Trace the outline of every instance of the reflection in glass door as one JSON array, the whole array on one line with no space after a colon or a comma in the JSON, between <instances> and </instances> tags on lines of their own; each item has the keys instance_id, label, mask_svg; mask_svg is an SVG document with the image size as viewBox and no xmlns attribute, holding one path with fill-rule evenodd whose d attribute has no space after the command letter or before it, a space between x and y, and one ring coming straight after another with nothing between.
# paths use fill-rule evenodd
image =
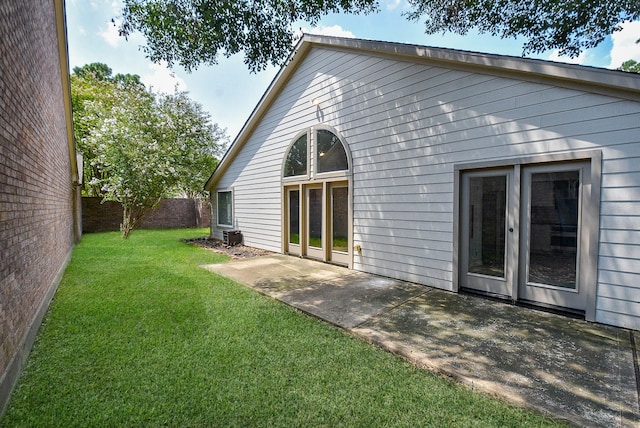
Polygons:
<instances>
[{"instance_id":1,"label":"reflection in glass door","mask_svg":"<svg viewBox=\"0 0 640 428\"><path fill-rule=\"evenodd\" d=\"M331 246L330 261L347 264L349 263L349 242L348 201L348 188L346 184L340 185L332 185L330 188L330 216L331 222L330 226L331 234Z\"/></svg>"},{"instance_id":2,"label":"reflection in glass door","mask_svg":"<svg viewBox=\"0 0 640 428\"><path fill-rule=\"evenodd\" d=\"M287 253L295 255L300 255L300 192L297 187L294 189L287 189L287 196L288 213L287 221Z\"/></svg>"},{"instance_id":3,"label":"reflection in glass door","mask_svg":"<svg viewBox=\"0 0 640 428\"><path fill-rule=\"evenodd\" d=\"M530 229L531 239L529 243L528 257L529 265L527 282L532 283L545 284L572 289L576 289L576 267L577 245L579 172L575 171L559 172L537 173L531 174L530 204Z\"/></svg>"},{"instance_id":4,"label":"reflection in glass door","mask_svg":"<svg viewBox=\"0 0 640 428\"><path fill-rule=\"evenodd\" d=\"M522 223L525 227L521 243L520 255L522 268L520 273L519 298L579 310L584 310L586 299L584 291L579 287L581 218L581 190L588 181L590 175L588 162L576 164L554 165L525 168L523 176L522 212Z\"/></svg>"},{"instance_id":5,"label":"reflection in glass door","mask_svg":"<svg viewBox=\"0 0 640 428\"><path fill-rule=\"evenodd\" d=\"M307 187L306 192L306 210L307 214L306 235L306 255L310 257L324 259L323 242L323 187Z\"/></svg>"},{"instance_id":6,"label":"reflection in glass door","mask_svg":"<svg viewBox=\"0 0 640 428\"><path fill-rule=\"evenodd\" d=\"M463 176L462 187L461 227L462 237L462 268L461 283L462 287L497 295L506 296L512 296L512 287L508 279L507 247L509 246L508 225L508 199L511 171L507 170L495 171L467 173Z\"/></svg>"},{"instance_id":7,"label":"reflection in glass door","mask_svg":"<svg viewBox=\"0 0 640 428\"><path fill-rule=\"evenodd\" d=\"M505 239L506 205L506 175L493 177L474 177L469 180L470 193L469 234L469 266L468 271L472 273L504 278L505 270Z\"/></svg>"}]
</instances>

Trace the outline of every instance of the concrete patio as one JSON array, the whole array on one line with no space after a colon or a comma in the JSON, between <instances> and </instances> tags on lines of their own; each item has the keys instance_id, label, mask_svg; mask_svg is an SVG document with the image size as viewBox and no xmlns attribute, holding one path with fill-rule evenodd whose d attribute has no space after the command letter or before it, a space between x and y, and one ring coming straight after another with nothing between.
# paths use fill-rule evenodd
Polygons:
<instances>
[{"instance_id":1,"label":"concrete patio","mask_svg":"<svg viewBox=\"0 0 640 428\"><path fill-rule=\"evenodd\" d=\"M474 389L497 396L515 404L534 409L548 416L582 426L631 427L640 425L638 375L640 332L611 327L468 295L452 293L420 285L362 273L323 263L282 255L270 255L204 266L209 270L234 279L258 291L351 332L362 339L402 356L416 365L452 377Z\"/></svg>"}]
</instances>

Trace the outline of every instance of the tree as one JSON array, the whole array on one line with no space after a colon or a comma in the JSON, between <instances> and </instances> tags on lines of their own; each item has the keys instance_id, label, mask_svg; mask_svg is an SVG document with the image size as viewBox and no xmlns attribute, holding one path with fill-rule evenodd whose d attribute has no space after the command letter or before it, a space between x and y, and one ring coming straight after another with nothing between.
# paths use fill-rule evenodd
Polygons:
<instances>
[{"instance_id":1,"label":"tree","mask_svg":"<svg viewBox=\"0 0 640 428\"><path fill-rule=\"evenodd\" d=\"M136 30L142 32L148 44L143 49L153 62L166 61L170 66L177 63L189 71L201 64L216 65L219 53L227 57L243 51L245 55L245 63L252 72L263 70L269 64L280 65L291 52L293 36L292 24L300 20L316 24L322 16L331 13L366 13L376 11L378 0L239 0L235 1L173 0L125 0L122 11L123 19L119 29L120 34L126 37Z\"/></svg>"},{"instance_id":2,"label":"tree","mask_svg":"<svg viewBox=\"0 0 640 428\"><path fill-rule=\"evenodd\" d=\"M624 62L623 63L618 69L623 71L635 73L640 73L640 62L638 62L632 59L631 59Z\"/></svg>"},{"instance_id":3,"label":"tree","mask_svg":"<svg viewBox=\"0 0 640 428\"><path fill-rule=\"evenodd\" d=\"M242 0L235 1L172 0L125 0L122 12L123 20L119 29L121 35L126 36L140 30L148 43L143 49L154 62L166 61L170 66L177 63L190 70L201 64L215 64L219 54L229 56L244 50L247 67L254 72L264 69L268 64L282 65L292 50L293 26L299 21L305 21L313 25L323 16L331 12L368 13L378 10L378 0ZM449 31L465 35L472 29L506 38L522 36L528 39L523 48L523 54L542 52L549 49L557 49L561 55L577 56L582 50L595 46L607 36L619 30L622 23L640 19L640 0L533 0L526 2L518 0L408 0L412 10L406 13L408 20L424 20L426 32L430 34Z\"/></svg>"},{"instance_id":4,"label":"tree","mask_svg":"<svg viewBox=\"0 0 640 428\"><path fill-rule=\"evenodd\" d=\"M92 78L99 81L107 81L111 79L112 69L103 63L93 63L78 67L73 67L73 75L84 78Z\"/></svg>"},{"instance_id":5,"label":"tree","mask_svg":"<svg viewBox=\"0 0 640 428\"><path fill-rule=\"evenodd\" d=\"M204 185L217 165L222 149L228 144L228 137L225 131L216 124L211 124L210 115L202 110L202 106L189 98L187 93L178 91L173 94L159 96L156 102L156 111L159 117L157 132L161 134L161 138L169 141L171 145L179 150L174 168L180 168L180 177L175 187L176 191L193 199L205 197Z\"/></svg>"},{"instance_id":6,"label":"tree","mask_svg":"<svg viewBox=\"0 0 640 428\"><path fill-rule=\"evenodd\" d=\"M168 95L151 93L135 77L123 78L110 78L110 73L102 73L105 69L99 66L98 73L75 73L72 77L72 90L74 106L74 126L80 152L84 152L87 185L90 193L108 200L119 201L123 207L123 220L121 227L124 239L138 226L146 214L156 206L163 197L181 191L193 196L200 193L204 182L217 163L217 157L227 141L226 133L216 125L211 124L209 115L183 91Z\"/></svg>"},{"instance_id":7,"label":"tree","mask_svg":"<svg viewBox=\"0 0 640 428\"><path fill-rule=\"evenodd\" d=\"M640 3L636 0L533 0L529 1L511 0L409 0L414 10L407 14L408 19L419 20L425 15L426 32L431 34L443 31L450 31L460 34L465 34L475 27L480 33L487 33L505 38L523 36L528 39L523 48L523 54L532 53L540 53L550 49L557 49L560 55L576 57L585 49L594 47L603 41L605 37L621 29L620 24L640 18Z\"/></svg>"},{"instance_id":8,"label":"tree","mask_svg":"<svg viewBox=\"0 0 640 428\"><path fill-rule=\"evenodd\" d=\"M112 75L112 69L103 63L94 63L74 68L71 76L72 104L74 115L74 132L84 159L83 178L83 195L104 197L99 181L104 177L101 164L95 161L100 146L91 146L86 137L98 126L99 118L121 101L125 91L139 90L144 91L145 89L138 75L124 74Z\"/></svg>"},{"instance_id":9,"label":"tree","mask_svg":"<svg viewBox=\"0 0 640 428\"><path fill-rule=\"evenodd\" d=\"M74 67L73 71L73 75L78 77L95 81L106 82L113 82L126 87L138 86L142 87L144 86L140 79L140 75L130 74L121 74L119 73L112 77L112 69L103 63L92 63L79 67Z\"/></svg>"}]
</instances>

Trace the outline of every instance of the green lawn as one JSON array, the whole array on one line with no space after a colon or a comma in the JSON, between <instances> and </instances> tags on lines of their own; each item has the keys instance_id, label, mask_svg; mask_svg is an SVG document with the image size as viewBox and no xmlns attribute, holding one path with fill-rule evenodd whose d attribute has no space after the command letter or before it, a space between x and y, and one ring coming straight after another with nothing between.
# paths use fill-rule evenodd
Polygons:
<instances>
[{"instance_id":1,"label":"green lawn","mask_svg":"<svg viewBox=\"0 0 640 428\"><path fill-rule=\"evenodd\" d=\"M554 426L552 421L472 391L446 379L415 368L399 358L367 344L334 327L307 316L280 303L198 267L198 264L224 262L227 257L181 243L180 239L207 234L202 230L136 231L124 242L119 233L87 234L78 245L44 323L22 377L0 427L127 427L280 426L372 427L383 426Z\"/></svg>"}]
</instances>

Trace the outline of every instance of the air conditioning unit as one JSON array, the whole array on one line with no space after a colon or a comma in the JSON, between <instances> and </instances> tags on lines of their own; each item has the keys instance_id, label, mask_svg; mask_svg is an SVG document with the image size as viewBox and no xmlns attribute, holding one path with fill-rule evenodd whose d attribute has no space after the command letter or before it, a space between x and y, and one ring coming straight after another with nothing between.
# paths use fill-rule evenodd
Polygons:
<instances>
[{"instance_id":1,"label":"air conditioning unit","mask_svg":"<svg viewBox=\"0 0 640 428\"><path fill-rule=\"evenodd\" d=\"M234 246L240 244L242 244L242 240L243 238L240 230L230 230L228 231L223 231L223 240L224 244L230 246Z\"/></svg>"}]
</instances>

